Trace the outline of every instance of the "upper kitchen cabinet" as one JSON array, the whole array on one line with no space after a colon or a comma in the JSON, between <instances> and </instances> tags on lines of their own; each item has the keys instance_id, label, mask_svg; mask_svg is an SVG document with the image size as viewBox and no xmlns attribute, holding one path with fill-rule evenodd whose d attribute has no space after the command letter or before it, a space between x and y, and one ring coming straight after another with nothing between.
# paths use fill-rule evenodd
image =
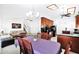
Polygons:
<instances>
[{"instance_id":1,"label":"upper kitchen cabinet","mask_svg":"<svg viewBox=\"0 0 79 59\"><path fill-rule=\"evenodd\" d=\"M41 17L41 26L46 26L50 27L53 26L53 21L45 17Z\"/></svg>"},{"instance_id":2,"label":"upper kitchen cabinet","mask_svg":"<svg viewBox=\"0 0 79 59\"><path fill-rule=\"evenodd\" d=\"M76 18L76 28L78 28L79 30L79 15L77 15Z\"/></svg>"}]
</instances>

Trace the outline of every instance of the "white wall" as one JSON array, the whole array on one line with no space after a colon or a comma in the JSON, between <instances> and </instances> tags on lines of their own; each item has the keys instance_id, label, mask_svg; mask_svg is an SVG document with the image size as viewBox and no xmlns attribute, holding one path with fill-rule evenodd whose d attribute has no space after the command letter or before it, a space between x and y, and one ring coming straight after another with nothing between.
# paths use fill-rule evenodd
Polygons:
<instances>
[{"instance_id":1,"label":"white wall","mask_svg":"<svg viewBox=\"0 0 79 59\"><path fill-rule=\"evenodd\" d=\"M30 21L26 21L26 14L28 11L32 10L33 7L32 7L32 5L8 5L8 4L7 5L0 5L2 7L2 19L1 22L2 22L2 26L1 28L4 32L9 32L12 31L16 29L13 29L11 28L11 23L21 23L23 25L25 23L27 24L28 23L28 26L30 26L30 30L32 33L36 33L40 31L40 17L37 19L36 20L30 22ZM23 26L22 27L21 29L18 29L18 30L22 30L23 29ZM6 24L6 25L5 24ZM17 30L17 29L16 30Z\"/></svg>"},{"instance_id":2,"label":"white wall","mask_svg":"<svg viewBox=\"0 0 79 59\"><path fill-rule=\"evenodd\" d=\"M1 17L0 19L0 29L1 29ZM1 30L0 30L0 31L1 31Z\"/></svg>"},{"instance_id":3,"label":"white wall","mask_svg":"<svg viewBox=\"0 0 79 59\"><path fill-rule=\"evenodd\" d=\"M66 8L70 7L71 6L77 6L78 8L78 5L70 5L58 4L59 8L60 9L54 10L52 10L52 11L46 8L47 4L39 4L35 5L37 4L30 5L32 4L28 5L27 4L25 5L18 4L16 5L11 4L13 5L8 4L10 5L7 4L3 4L5 5L0 5L0 9L2 9L1 16L2 14L1 19L2 17L1 21L2 25L1 29L2 29L7 32L11 31L12 30L11 27L11 23L14 22L21 23L23 26L24 23L28 24L29 27L30 25L30 29L32 33L35 33L40 32L40 17L47 17L48 18L54 21L54 25L56 25L57 29L57 33L62 33L60 32L66 28L64 27L67 27L69 31L70 29L72 32L75 27L75 17L72 15L71 17L67 17L61 18L61 14L66 12ZM31 10L32 10L33 10L40 13L40 16L39 18L32 21L24 20L26 17L26 13Z\"/></svg>"},{"instance_id":4,"label":"white wall","mask_svg":"<svg viewBox=\"0 0 79 59\"><path fill-rule=\"evenodd\" d=\"M58 34L63 32L61 31L66 29L65 28L67 28L67 30L71 31L71 33L73 33L75 26L75 18L73 17L66 18L66 17L62 19L57 19L59 20L55 22L55 23L57 27L57 32Z\"/></svg>"},{"instance_id":5,"label":"white wall","mask_svg":"<svg viewBox=\"0 0 79 59\"><path fill-rule=\"evenodd\" d=\"M0 4L0 32L1 30L2 25L1 27L2 24L2 6Z\"/></svg>"}]
</instances>

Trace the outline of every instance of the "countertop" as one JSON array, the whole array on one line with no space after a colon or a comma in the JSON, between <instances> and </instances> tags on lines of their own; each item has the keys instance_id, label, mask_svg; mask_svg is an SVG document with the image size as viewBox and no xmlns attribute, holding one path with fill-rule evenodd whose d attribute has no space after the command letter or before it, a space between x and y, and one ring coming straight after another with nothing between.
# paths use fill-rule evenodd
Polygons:
<instances>
[{"instance_id":1,"label":"countertop","mask_svg":"<svg viewBox=\"0 0 79 59\"><path fill-rule=\"evenodd\" d=\"M79 37L79 34L57 34L60 35L68 36L75 37Z\"/></svg>"}]
</instances>

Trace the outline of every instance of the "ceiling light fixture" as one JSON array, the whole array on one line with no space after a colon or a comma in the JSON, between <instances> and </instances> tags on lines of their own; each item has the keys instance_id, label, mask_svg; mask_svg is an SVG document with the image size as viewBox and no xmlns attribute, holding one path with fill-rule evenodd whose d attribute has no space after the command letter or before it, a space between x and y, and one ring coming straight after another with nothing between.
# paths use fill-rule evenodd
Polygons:
<instances>
[{"instance_id":1,"label":"ceiling light fixture","mask_svg":"<svg viewBox=\"0 0 79 59\"><path fill-rule=\"evenodd\" d=\"M31 21L39 17L39 13L40 12L30 11L27 13L26 14L27 19Z\"/></svg>"},{"instance_id":2,"label":"ceiling light fixture","mask_svg":"<svg viewBox=\"0 0 79 59\"><path fill-rule=\"evenodd\" d=\"M55 4L50 4L52 5L48 5L47 8L51 10L55 10L59 7Z\"/></svg>"}]
</instances>

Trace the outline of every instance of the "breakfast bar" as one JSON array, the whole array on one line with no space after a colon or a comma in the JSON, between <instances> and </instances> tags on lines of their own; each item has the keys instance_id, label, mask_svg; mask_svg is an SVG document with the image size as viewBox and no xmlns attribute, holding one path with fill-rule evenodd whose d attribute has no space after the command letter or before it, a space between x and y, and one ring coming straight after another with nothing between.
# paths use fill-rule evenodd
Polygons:
<instances>
[{"instance_id":1,"label":"breakfast bar","mask_svg":"<svg viewBox=\"0 0 79 59\"><path fill-rule=\"evenodd\" d=\"M61 45L62 50L63 49L70 48L70 49L72 52L79 53L79 34L58 34L57 37L57 43L58 41ZM69 47L68 48L68 46L69 46Z\"/></svg>"}]
</instances>

